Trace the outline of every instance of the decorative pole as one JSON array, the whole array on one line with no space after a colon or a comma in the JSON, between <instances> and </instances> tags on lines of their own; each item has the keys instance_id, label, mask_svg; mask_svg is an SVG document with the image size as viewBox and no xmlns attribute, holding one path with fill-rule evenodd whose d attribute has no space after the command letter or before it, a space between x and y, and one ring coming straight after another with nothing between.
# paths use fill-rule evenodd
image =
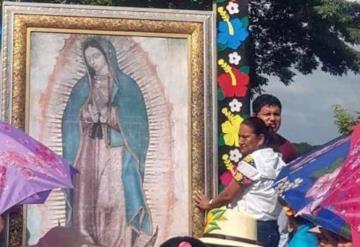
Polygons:
<instances>
[{"instance_id":1,"label":"decorative pole","mask_svg":"<svg viewBox=\"0 0 360 247\"><path fill-rule=\"evenodd\" d=\"M218 149L219 192L231 181L233 167L240 161L241 155L238 149L238 134L241 122L250 114L249 97L249 68L247 59L247 55L249 31L248 2L245 0L216 0L217 6L217 50L218 59L217 63L218 107L218 134Z\"/></svg>"}]
</instances>

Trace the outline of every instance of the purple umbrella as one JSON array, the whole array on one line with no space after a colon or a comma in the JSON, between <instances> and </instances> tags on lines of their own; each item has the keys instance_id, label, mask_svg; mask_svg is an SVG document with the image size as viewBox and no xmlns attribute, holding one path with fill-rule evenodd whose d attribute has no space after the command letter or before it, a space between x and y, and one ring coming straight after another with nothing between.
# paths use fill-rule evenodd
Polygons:
<instances>
[{"instance_id":1,"label":"purple umbrella","mask_svg":"<svg viewBox=\"0 0 360 247\"><path fill-rule=\"evenodd\" d=\"M73 188L72 180L72 176L76 171L63 159L48 148L31 137L22 131L7 123L0 121L0 211L0 215L8 209L16 205L25 204L43 203L46 199L53 188Z\"/></svg>"}]
</instances>

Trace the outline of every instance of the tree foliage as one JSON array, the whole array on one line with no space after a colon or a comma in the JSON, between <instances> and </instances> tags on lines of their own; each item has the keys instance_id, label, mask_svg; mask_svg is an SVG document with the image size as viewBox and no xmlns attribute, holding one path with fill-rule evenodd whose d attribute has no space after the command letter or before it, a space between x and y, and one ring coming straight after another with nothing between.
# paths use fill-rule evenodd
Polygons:
<instances>
[{"instance_id":1,"label":"tree foliage","mask_svg":"<svg viewBox=\"0 0 360 247\"><path fill-rule=\"evenodd\" d=\"M352 115L349 113L343 108L340 105L336 104L337 105L333 105L333 111L335 119L335 121L334 122L338 129L338 131L340 134L344 134L350 132L355 125L360 122L360 114L358 111L357 116Z\"/></svg>"},{"instance_id":2,"label":"tree foliage","mask_svg":"<svg viewBox=\"0 0 360 247\"><path fill-rule=\"evenodd\" d=\"M353 48L355 44L360 44L360 4L353 2L326 0L254 0L249 2L250 9L251 29L250 53L249 60L251 68L251 83L254 91L261 92L261 86L268 84L267 76L277 76L286 86L292 82L296 70L303 74L309 74L318 68L327 73L340 76L350 71L360 73L360 52Z\"/></svg>"},{"instance_id":3,"label":"tree foliage","mask_svg":"<svg viewBox=\"0 0 360 247\"><path fill-rule=\"evenodd\" d=\"M302 142L298 143L291 143L294 145L296 152L297 155L300 156L305 154L309 152L313 149L317 147L318 146L313 146L310 144L305 142Z\"/></svg>"}]
</instances>

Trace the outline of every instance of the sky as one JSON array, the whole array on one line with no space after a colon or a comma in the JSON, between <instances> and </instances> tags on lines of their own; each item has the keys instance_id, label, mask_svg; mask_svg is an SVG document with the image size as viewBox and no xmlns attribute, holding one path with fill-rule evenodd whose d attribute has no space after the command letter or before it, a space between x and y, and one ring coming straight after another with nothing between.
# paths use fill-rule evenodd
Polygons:
<instances>
[{"instance_id":1,"label":"sky","mask_svg":"<svg viewBox=\"0 0 360 247\"><path fill-rule=\"evenodd\" d=\"M269 85L264 88L265 92L272 94L278 97L282 103L282 123L279 132L281 134L292 142L306 142L313 145L323 144L339 135L336 128L334 115L332 109L333 104L339 104L348 112L355 115L356 112L360 112L360 76L349 72L347 76L332 76L319 70L314 73L306 76L300 74L295 76L293 83L288 86L283 85L277 77L270 77Z\"/></svg>"}]
</instances>

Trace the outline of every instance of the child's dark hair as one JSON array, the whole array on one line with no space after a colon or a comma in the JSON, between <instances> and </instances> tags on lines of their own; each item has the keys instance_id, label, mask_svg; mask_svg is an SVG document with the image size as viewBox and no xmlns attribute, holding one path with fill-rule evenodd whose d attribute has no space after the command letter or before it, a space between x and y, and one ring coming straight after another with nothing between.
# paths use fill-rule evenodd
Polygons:
<instances>
[{"instance_id":1,"label":"child's dark hair","mask_svg":"<svg viewBox=\"0 0 360 247\"><path fill-rule=\"evenodd\" d=\"M260 112L262 107L267 105L272 106L278 106L280 109L281 111L282 107L280 100L276 97L272 95L268 94L263 94L259 96L252 102L252 109L253 113L258 114L256 113Z\"/></svg>"},{"instance_id":2,"label":"child's dark hair","mask_svg":"<svg viewBox=\"0 0 360 247\"><path fill-rule=\"evenodd\" d=\"M257 117L250 117L246 119L240 124L249 126L257 136L261 134L264 136L264 141L263 148L268 147L274 148L274 140L272 132L270 131L270 127L266 126L265 122L259 118Z\"/></svg>"},{"instance_id":3,"label":"child's dark hair","mask_svg":"<svg viewBox=\"0 0 360 247\"><path fill-rule=\"evenodd\" d=\"M173 237L164 242L159 246L162 247L178 247L184 245L182 246L200 247L206 247L205 243L196 238L187 236L179 236L177 237Z\"/></svg>"}]
</instances>

